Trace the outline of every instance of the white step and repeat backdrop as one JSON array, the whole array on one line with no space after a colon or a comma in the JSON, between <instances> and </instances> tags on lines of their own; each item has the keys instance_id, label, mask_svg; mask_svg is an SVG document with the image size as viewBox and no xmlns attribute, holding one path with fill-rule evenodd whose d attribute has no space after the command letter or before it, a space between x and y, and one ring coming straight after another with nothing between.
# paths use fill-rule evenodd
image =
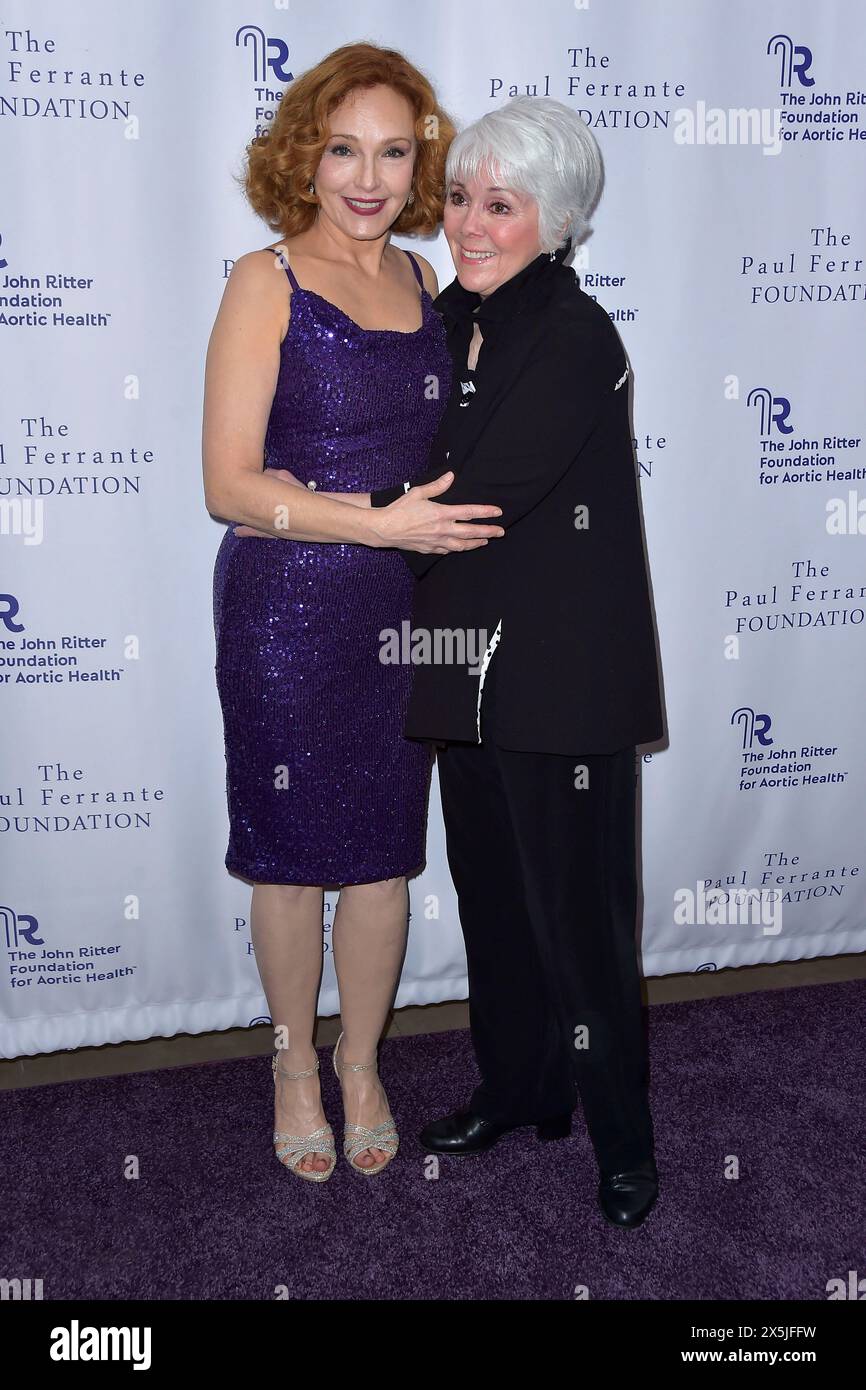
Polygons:
<instances>
[{"instance_id":1,"label":"white step and repeat backdrop","mask_svg":"<svg viewBox=\"0 0 866 1390\"><path fill-rule=\"evenodd\" d=\"M0 690L4 739L0 783L3 1056L245 1025L267 1015L249 942L249 886L228 875L222 726L213 677L212 566L223 528L204 511L200 467L201 395L206 344L232 258L272 240L234 185L246 140L270 120L285 85L337 45L364 38L401 49L425 71L460 124L523 90L570 102L594 128L607 162L606 194L576 269L616 322L633 363L635 441L661 646L670 743L643 760L643 969L650 975L866 950L863 720L866 589L864 301L866 286L866 15L859 0L740 0L442 1L431 7L398 0L183 0L7 0L0 32L0 127L5 195L0 223L0 322L3 357L0 427ZM411 936L398 1005L466 997L465 963L434 783L426 873L413 882ZM445 285L454 277L446 242L422 243ZM339 1008L329 956L319 1008Z\"/></svg>"}]
</instances>

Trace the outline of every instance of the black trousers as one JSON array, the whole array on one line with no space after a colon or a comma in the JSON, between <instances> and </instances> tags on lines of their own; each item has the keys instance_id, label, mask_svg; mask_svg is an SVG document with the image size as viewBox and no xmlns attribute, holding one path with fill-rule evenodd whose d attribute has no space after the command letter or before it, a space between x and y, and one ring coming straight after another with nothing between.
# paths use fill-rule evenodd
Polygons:
<instances>
[{"instance_id":1,"label":"black trousers","mask_svg":"<svg viewBox=\"0 0 866 1390\"><path fill-rule=\"evenodd\" d=\"M483 1118L507 1124L528 1124L574 1110L577 1087L599 1167L608 1171L626 1168L653 1155L653 1132L647 1092L648 1066L636 941L635 747L608 754L553 754L512 751L496 742L494 661L484 684L481 745L451 744L438 752L438 767L449 867L456 890L468 964L471 1037L482 1080L468 1104Z\"/></svg>"}]
</instances>

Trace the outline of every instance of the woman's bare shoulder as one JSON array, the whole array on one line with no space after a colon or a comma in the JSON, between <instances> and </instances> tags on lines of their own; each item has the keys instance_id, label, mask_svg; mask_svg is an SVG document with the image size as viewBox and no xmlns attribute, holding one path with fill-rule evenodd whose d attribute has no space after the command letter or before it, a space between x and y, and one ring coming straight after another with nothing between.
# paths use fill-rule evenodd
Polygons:
<instances>
[{"instance_id":1,"label":"woman's bare shoulder","mask_svg":"<svg viewBox=\"0 0 866 1390\"><path fill-rule=\"evenodd\" d=\"M249 310L253 311L265 330L270 331L274 322L279 328L281 340L288 329L292 286L285 271L287 243L278 243L271 247L261 248L244 253L235 259L226 287L226 299L238 301L242 299Z\"/></svg>"},{"instance_id":2,"label":"woman's bare shoulder","mask_svg":"<svg viewBox=\"0 0 866 1390\"><path fill-rule=\"evenodd\" d=\"M238 256L233 263L232 274L238 273L244 278L257 275L273 274L275 266L283 274L283 278L287 279L280 263L290 258L290 248L283 242L249 251Z\"/></svg>"}]
</instances>

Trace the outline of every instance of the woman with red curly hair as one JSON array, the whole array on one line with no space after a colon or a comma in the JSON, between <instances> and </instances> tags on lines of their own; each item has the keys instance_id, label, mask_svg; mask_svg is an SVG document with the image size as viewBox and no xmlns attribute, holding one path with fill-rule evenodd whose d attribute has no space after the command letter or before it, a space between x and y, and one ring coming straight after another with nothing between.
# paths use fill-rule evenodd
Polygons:
<instances>
[{"instance_id":1,"label":"woman with red curly hair","mask_svg":"<svg viewBox=\"0 0 866 1390\"><path fill-rule=\"evenodd\" d=\"M455 130L425 77L397 52L365 43L340 48L288 86L271 130L249 146L244 188L253 208L281 238L279 245L240 256L228 280L208 348L204 394L203 455L206 506L212 514L233 521L220 546L214 572L215 669L224 722L230 836L226 867L253 883L250 932L277 1039L272 1062L276 1092L274 1147L281 1162L306 1180L326 1181L335 1164L334 1136L322 1112L313 1035L321 970L323 889L340 887L332 937L344 1029L344 1059L339 1068L347 1119L344 1154L356 1172L378 1173L396 1152L397 1136L373 1058L395 990L407 939L407 874L422 866L431 747L402 737L412 668L381 660L383 636L411 619L414 580L399 551L441 554L480 547L503 529L477 522L500 514L498 506L440 506L432 500L451 483L450 473L382 508L370 508L369 495L423 470L451 388L451 363L442 324L431 303L438 289L431 265L390 245L392 235L432 235L442 220L445 157Z\"/></svg>"}]
</instances>

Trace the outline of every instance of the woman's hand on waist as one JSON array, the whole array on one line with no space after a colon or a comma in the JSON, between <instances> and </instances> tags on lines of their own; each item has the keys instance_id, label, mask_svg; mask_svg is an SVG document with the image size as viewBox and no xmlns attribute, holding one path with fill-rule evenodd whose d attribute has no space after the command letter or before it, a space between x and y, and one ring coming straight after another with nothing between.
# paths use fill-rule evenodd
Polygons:
<instances>
[{"instance_id":1,"label":"woman's hand on waist","mask_svg":"<svg viewBox=\"0 0 866 1390\"><path fill-rule=\"evenodd\" d=\"M452 506L431 500L448 489L453 481L453 472L448 471L432 482L410 488L404 495L386 507L373 509L376 530L380 536L382 546L428 554L442 554L475 549L505 534L503 527L493 524L479 524L482 518L494 518L501 515L501 508L495 505L470 503Z\"/></svg>"}]
</instances>

